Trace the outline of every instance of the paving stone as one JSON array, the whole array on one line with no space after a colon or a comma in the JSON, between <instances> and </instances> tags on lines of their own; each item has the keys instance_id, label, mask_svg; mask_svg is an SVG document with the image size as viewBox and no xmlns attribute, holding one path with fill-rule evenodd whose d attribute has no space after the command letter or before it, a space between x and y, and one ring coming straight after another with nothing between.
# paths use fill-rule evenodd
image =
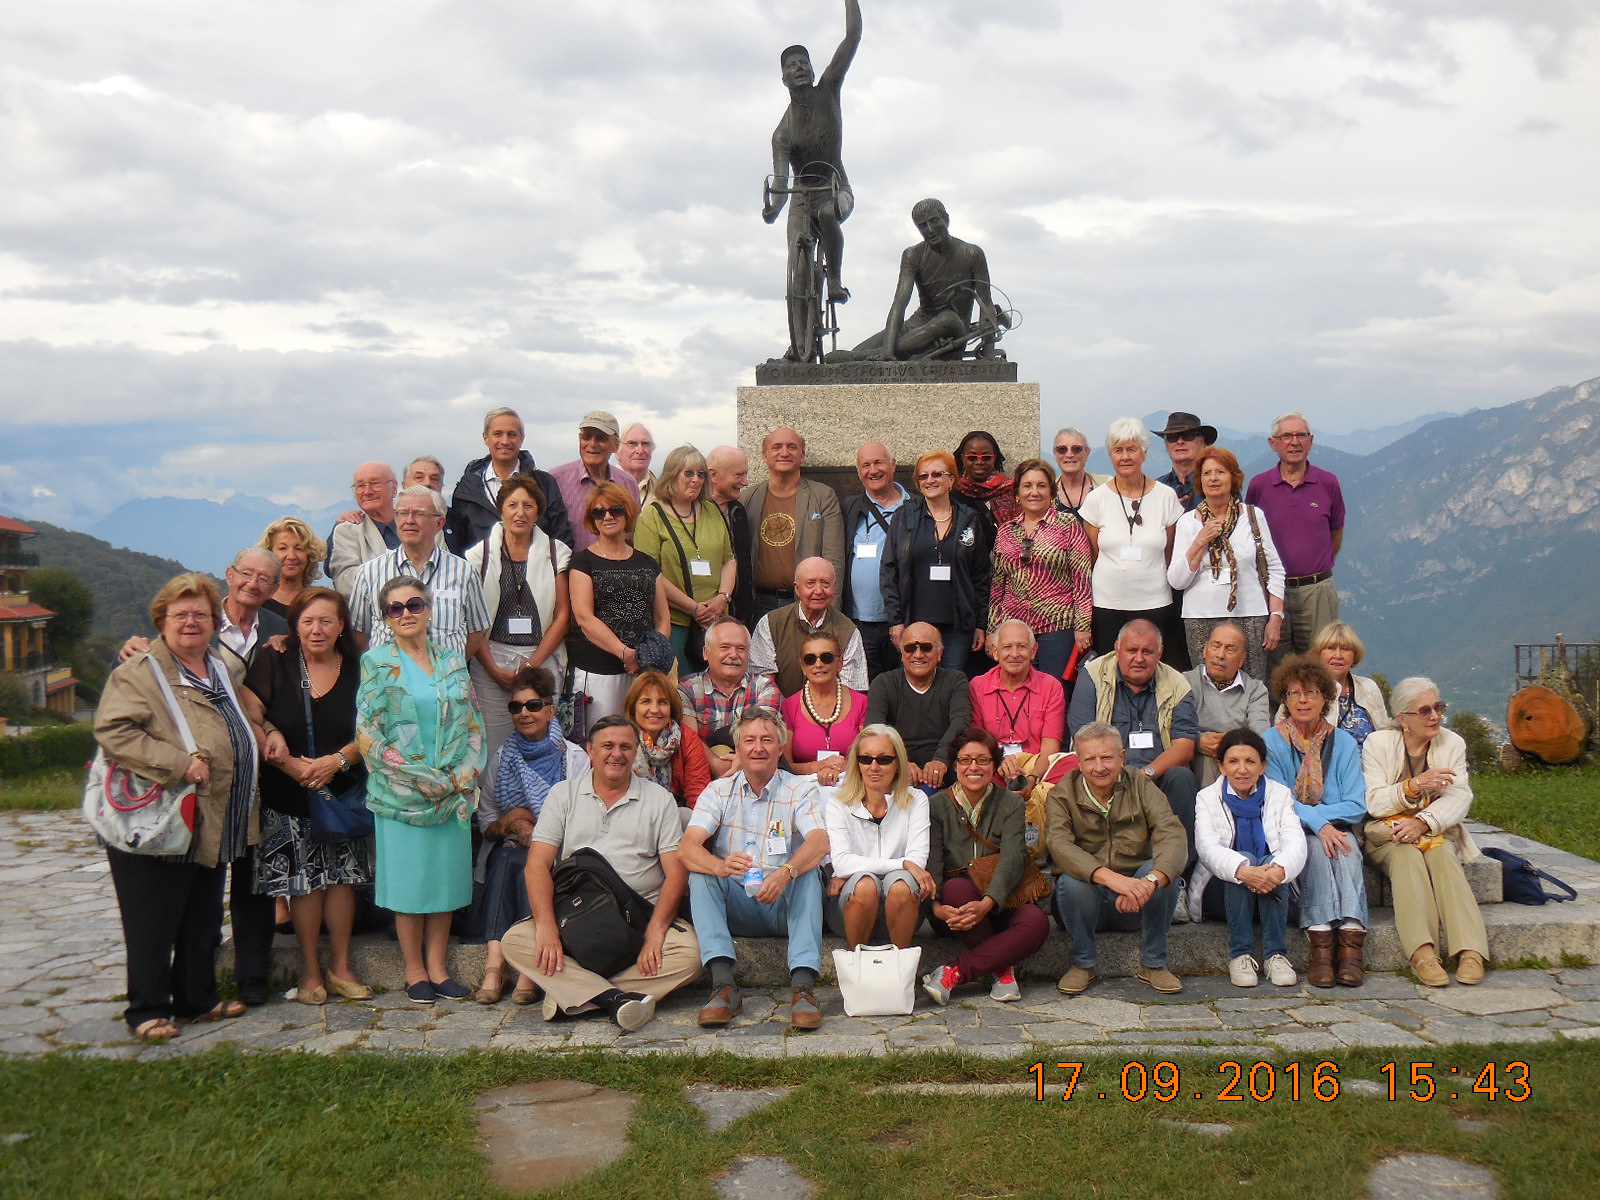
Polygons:
<instances>
[{"instance_id":1,"label":"paving stone","mask_svg":"<svg viewBox=\"0 0 1600 1200\"><path fill-rule=\"evenodd\" d=\"M357 1030L341 1030L310 1039L298 1048L304 1052L325 1055L330 1055L361 1045L367 1033Z\"/></svg>"},{"instance_id":2,"label":"paving stone","mask_svg":"<svg viewBox=\"0 0 1600 1200\"><path fill-rule=\"evenodd\" d=\"M1589 1027L1561 1030L1561 1036L1567 1040L1580 1041L1593 1040L1600 1037L1600 1026L1587 1026Z\"/></svg>"},{"instance_id":3,"label":"paving stone","mask_svg":"<svg viewBox=\"0 0 1600 1200\"><path fill-rule=\"evenodd\" d=\"M1558 968L1555 973L1563 986L1600 986L1600 966L1589 966L1578 968Z\"/></svg>"},{"instance_id":4,"label":"paving stone","mask_svg":"<svg viewBox=\"0 0 1600 1200\"><path fill-rule=\"evenodd\" d=\"M1346 994L1354 998L1388 1000L1413 999L1417 996L1422 986L1398 974L1381 973L1377 974L1368 973L1361 987L1353 989L1310 989L1311 995L1329 997Z\"/></svg>"},{"instance_id":5,"label":"paving stone","mask_svg":"<svg viewBox=\"0 0 1600 1200\"><path fill-rule=\"evenodd\" d=\"M1413 1030L1420 1028L1426 1019L1423 1014L1396 1003L1381 1001L1358 1001L1342 1003L1336 1006L1340 1014L1347 1020L1368 1019L1381 1021Z\"/></svg>"},{"instance_id":6,"label":"paving stone","mask_svg":"<svg viewBox=\"0 0 1600 1200\"><path fill-rule=\"evenodd\" d=\"M1556 1034L1545 1027L1512 1028L1485 1021L1477 1021L1464 1018L1445 1018L1428 1022L1421 1032L1427 1039L1442 1044L1475 1044L1545 1042L1555 1040Z\"/></svg>"},{"instance_id":7,"label":"paving stone","mask_svg":"<svg viewBox=\"0 0 1600 1200\"><path fill-rule=\"evenodd\" d=\"M707 1084L694 1084L685 1089L686 1097L706 1116L706 1127L709 1132L719 1132L743 1117L768 1106L788 1095L792 1088L740 1089Z\"/></svg>"},{"instance_id":8,"label":"paving stone","mask_svg":"<svg viewBox=\"0 0 1600 1200\"><path fill-rule=\"evenodd\" d=\"M1036 1021L1024 1027L1035 1043L1042 1046L1051 1046L1069 1043L1082 1043L1097 1040L1103 1037L1102 1031L1094 1027L1075 1022L1065 1021Z\"/></svg>"},{"instance_id":9,"label":"paving stone","mask_svg":"<svg viewBox=\"0 0 1600 1200\"><path fill-rule=\"evenodd\" d=\"M1372 1200L1491 1200L1499 1194L1499 1183L1491 1172L1482 1167L1437 1155L1406 1154L1388 1157L1375 1164L1368 1176L1368 1197Z\"/></svg>"},{"instance_id":10,"label":"paving stone","mask_svg":"<svg viewBox=\"0 0 1600 1200\"><path fill-rule=\"evenodd\" d=\"M778 1059L784 1057L785 1039L772 1037L740 1039L727 1039L714 1034L688 1038L688 1045L696 1054L725 1053L742 1058L763 1059Z\"/></svg>"},{"instance_id":11,"label":"paving stone","mask_svg":"<svg viewBox=\"0 0 1600 1200\"><path fill-rule=\"evenodd\" d=\"M1537 1009L1519 1012L1496 1014L1489 1018L1495 1023L1503 1026L1522 1027L1553 1024L1550 1010ZM1580 1022L1571 1022L1575 1028ZM1567 1009L1557 1010L1565 1013Z\"/></svg>"},{"instance_id":12,"label":"paving stone","mask_svg":"<svg viewBox=\"0 0 1600 1200\"><path fill-rule=\"evenodd\" d=\"M1581 1003L1570 1004L1553 1010L1566 1019L1591 1023L1600 1023L1600 1002L1586 1001Z\"/></svg>"},{"instance_id":13,"label":"paving stone","mask_svg":"<svg viewBox=\"0 0 1600 1200\"><path fill-rule=\"evenodd\" d=\"M731 1172L714 1182L715 1191L722 1200L804 1200L815 1193L816 1185L795 1172L785 1159L778 1157L742 1157L736 1160Z\"/></svg>"},{"instance_id":14,"label":"paving stone","mask_svg":"<svg viewBox=\"0 0 1600 1200\"><path fill-rule=\"evenodd\" d=\"M950 1031L954 1041L958 1047L964 1048L981 1045L992 1045L997 1044L1016 1045L1018 1026L986 1027L964 1027Z\"/></svg>"},{"instance_id":15,"label":"paving stone","mask_svg":"<svg viewBox=\"0 0 1600 1200\"><path fill-rule=\"evenodd\" d=\"M1212 1138L1220 1138L1230 1135L1234 1130L1232 1126L1226 1124L1214 1122L1196 1122L1167 1119L1162 1119L1161 1123L1170 1127Z\"/></svg>"},{"instance_id":16,"label":"paving stone","mask_svg":"<svg viewBox=\"0 0 1600 1200\"><path fill-rule=\"evenodd\" d=\"M1076 997L1061 996L1059 1000L1029 1006L1033 1011L1044 1013L1063 1019L1107 1029L1137 1029L1143 1027L1143 1006L1128 1002L1086 994Z\"/></svg>"},{"instance_id":17,"label":"paving stone","mask_svg":"<svg viewBox=\"0 0 1600 1200\"><path fill-rule=\"evenodd\" d=\"M431 1026L435 1020L434 1014L421 1008L379 1010L375 1013L377 1029L414 1029L424 1026Z\"/></svg>"},{"instance_id":18,"label":"paving stone","mask_svg":"<svg viewBox=\"0 0 1600 1200\"><path fill-rule=\"evenodd\" d=\"M573 1081L556 1080L497 1089L477 1098L478 1132L484 1141L492 1175L499 1188L525 1195L571 1182L622 1157L627 1147L627 1128L636 1104L635 1098L619 1091Z\"/></svg>"},{"instance_id":19,"label":"paving stone","mask_svg":"<svg viewBox=\"0 0 1600 1200\"><path fill-rule=\"evenodd\" d=\"M425 1036L421 1031L404 1029L378 1029L368 1034L362 1045L363 1049L370 1050L397 1051L419 1051L425 1048Z\"/></svg>"},{"instance_id":20,"label":"paving stone","mask_svg":"<svg viewBox=\"0 0 1600 1200\"><path fill-rule=\"evenodd\" d=\"M827 1033L825 1025L824 1031L813 1033L797 1033L785 1039L785 1057L824 1057L881 1056L888 1052L884 1035L870 1037L836 1036ZM1014 1052L1014 1041L1008 1037L1005 1042L1008 1052Z\"/></svg>"},{"instance_id":21,"label":"paving stone","mask_svg":"<svg viewBox=\"0 0 1600 1200\"><path fill-rule=\"evenodd\" d=\"M1393 1047L1410 1047L1428 1045L1423 1040L1396 1026L1376 1021L1339 1022L1327 1027L1328 1033L1346 1046Z\"/></svg>"},{"instance_id":22,"label":"paving stone","mask_svg":"<svg viewBox=\"0 0 1600 1200\"><path fill-rule=\"evenodd\" d=\"M1106 1035L1109 1041L1119 1044L1133 1045L1170 1042L1174 1035L1174 1030L1115 1031ZM1208 1044L1223 1045L1258 1043L1261 1037L1257 1032L1242 1030L1212 1029L1195 1035L1204 1039Z\"/></svg>"},{"instance_id":23,"label":"paving stone","mask_svg":"<svg viewBox=\"0 0 1600 1200\"><path fill-rule=\"evenodd\" d=\"M1143 1028L1151 1029L1197 1028L1202 1029L1216 1029L1221 1027L1220 1017L1206 1005L1200 1004L1185 1004L1179 1005L1145 1006L1142 1017Z\"/></svg>"},{"instance_id":24,"label":"paving stone","mask_svg":"<svg viewBox=\"0 0 1600 1200\"><path fill-rule=\"evenodd\" d=\"M889 1047L899 1050L932 1050L955 1049L956 1043L950 1031L943 1026L915 1025L891 1030L884 1036Z\"/></svg>"},{"instance_id":25,"label":"paving stone","mask_svg":"<svg viewBox=\"0 0 1600 1200\"><path fill-rule=\"evenodd\" d=\"M1344 1048L1344 1044L1324 1029L1305 1029L1274 1033L1269 1030L1265 1035L1265 1040L1278 1047L1291 1053L1316 1053Z\"/></svg>"},{"instance_id":26,"label":"paving stone","mask_svg":"<svg viewBox=\"0 0 1600 1200\"><path fill-rule=\"evenodd\" d=\"M1546 988L1556 986L1558 980L1554 970L1538 969L1523 969L1503 970L1490 968L1483 983L1475 986L1481 989L1502 988L1523 988L1527 987Z\"/></svg>"},{"instance_id":27,"label":"paving stone","mask_svg":"<svg viewBox=\"0 0 1600 1200\"><path fill-rule=\"evenodd\" d=\"M1213 1008L1220 1013L1235 1012L1280 1010L1302 1006L1307 998L1302 994L1291 992L1286 989L1280 992L1276 990L1262 995L1244 995L1223 997L1214 1002Z\"/></svg>"},{"instance_id":28,"label":"paving stone","mask_svg":"<svg viewBox=\"0 0 1600 1200\"><path fill-rule=\"evenodd\" d=\"M1284 1023L1285 1013L1281 1008L1255 1011L1226 1011L1218 1014L1224 1030L1232 1029L1239 1030L1269 1028Z\"/></svg>"},{"instance_id":29,"label":"paving stone","mask_svg":"<svg viewBox=\"0 0 1600 1200\"><path fill-rule=\"evenodd\" d=\"M480 1029L435 1029L424 1033L425 1045L428 1049L438 1051L459 1051L483 1048L490 1039L490 1035Z\"/></svg>"},{"instance_id":30,"label":"paving stone","mask_svg":"<svg viewBox=\"0 0 1600 1200\"><path fill-rule=\"evenodd\" d=\"M1430 999L1436 1004L1463 1013L1483 1015L1557 1007L1567 1004L1565 997L1555 988L1497 988L1482 985L1469 987L1455 987L1435 989Z\"/></svg>"}]
</instances>

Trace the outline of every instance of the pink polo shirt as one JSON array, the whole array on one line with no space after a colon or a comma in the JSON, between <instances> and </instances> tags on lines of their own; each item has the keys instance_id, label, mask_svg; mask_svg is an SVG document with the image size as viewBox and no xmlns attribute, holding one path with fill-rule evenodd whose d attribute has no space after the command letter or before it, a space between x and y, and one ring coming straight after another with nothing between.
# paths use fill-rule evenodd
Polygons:
<instances>
[{"instance_id":1,"label":"pink polo shirt","mask_svg":"<svg viewBox=\"0 0 1600 1200\"><path fill-rule=\"evenodd\" d=\"M969 691L974 723L992 733L1002 745L1020 743L1024 753L1038 753L1046 736L1064 742L1066 709L1064 691L1059 681L1036 669L1032 669L1023 687L1010 692L1005 689L1001 679L1001 670L998 666L970 682Z\"/></svg>"}]
</instances>

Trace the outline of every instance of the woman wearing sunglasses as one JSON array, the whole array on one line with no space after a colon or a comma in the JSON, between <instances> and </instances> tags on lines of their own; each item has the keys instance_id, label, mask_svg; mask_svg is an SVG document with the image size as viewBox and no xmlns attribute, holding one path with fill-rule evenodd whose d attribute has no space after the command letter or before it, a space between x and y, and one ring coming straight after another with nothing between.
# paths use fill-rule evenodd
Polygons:
<instances>
[{"instance_id":1,"label":"woman wearing sunglasses","mask_svg":"<svg viewBox=\"0 0 1600 1200\"><path fill-rule=\"evenodd\" d=\"M642 511L633 537L634 546L659 562L671 613L671 640L681 675L704 669L703 632L718 617L727 613L736 582L737 565L728 524L706 492L707 466L704 456L692 445L682 445L669 452L650 501ZM697 629L702 636L690 638Z\"/></svg>"},{"instance_id":2,"label":"woman wearing sunglasses","mask_svg":"<svg viewBox=\"0 0 1600 1200\"><path fill-rule=\"evenodd\" d=\"M831 635L812 635L803 642L800 660L805 683L796 693L783 701L779 709L790 732L786 756L793 774L814 775L821 786L835 786L843 776L847 764L844 755L865 723L866 695L844 686L839 677L843 662L841 647Z\"/></svg>"},{"instance_id":3,"label":"woman wearing sunglasses","mask_svg":"<svg viewBox=\"0 0 1600 1200\"><path fill-rule=\"evenodd\" d=\"M830 933L844 938L849 947L890 944L909 948L928 904L936 893L936 883L927 869L929 829L928 800L921 791L909 785L907 751L898 733L888 725L867 725L850 750L845 777L823 808L834 875L828 885L824 913Z\"/></svg>"},{"instance_id":4,"label":"woman wearing sunglasses","mask_svg":"<svg viewBox=\"0 0 1600 1200\"><path fill-rule=\"evenodd\" d=\"M666 585L657 560L627 542L638 512L633 499L620 485L607 482L592 488L582 518L584 527L597 536L593 545L572 555L569 582L570 607L580 635L569 639L574 692L588 696L585 720L568 734L579 739L598 718L620 713L631 679L640 670L636 645L652 629L669 638L671 629Z\"/></svg>"},{"instance_id":5,"label":"woman wearing sunglasses","mask_svg":"<svg viewBox=\"0 0 1600 1200\"><path fill-rule=\"evenodd\" d=\"M1055 436L1052 446L1059 473L1056 485L1056 506L1063 511L1077 516L1090 492L1107 481L1109 476L1092 474L1086 470L1089 455L1088 438L1082 431L1074 427L1063 427Z\"/></svg>"},{"instance_id":6,"label":"woman wearing sunglasses","mask_svg":"<svg viewBox=\"0 0 1600 1200\"><path fill-rule=\"evenodd\" d=\"M579 777L590 769L585 750L567 741L555 719L556 684L552 672L542 667L525 667L516 672L504 708L513 727L493 763L494 789L483 788L477 817L485 842L491 844L487 857L482 905L486 954L484 980L472 998L482 1004L496 1004L505 991L506 963L500 942L509 926L531 915L524 877L530 836L549 790L564 779ZM536 998L538 988L529 977L520 975L511 996L514 1004L528 1005Z\"/></svg>"},{"instance_id":7,"label":"woman wearing sunglasses","mask_svg":"<svg viewBox=\"0 0 1600 1200\"><path fill-rule=\"evenodd\" d=\"M957 470L954 458L943 450L920 455L914 470L918 494L893 513L879 576L893 643L899 648L906 626L923 621L939 629L944 646L943 667L964 671L969 653L983 649L990 584L990 530L976 507L957 503L951 498Z\"/></svg>"},{"instance_id":8,"label":"woman wearing sunglasses","mask_svg":"<svg viewBox=\"0 0 1600 1200\"><path fill-rule=\"evenodd\" d=\"M993 435L983 430L974 430L965 435L959 443L954 456L960 473L955 489L958 500L977 509L983 514L991 539L996 528L1015 515L1016 506L1011 479L1004 469L1004 457Z\"/></svg>"},{"instance_id":9,"label":"woman wearing sunglasses","mask_svg":"<svg viewBox=\"0 0 1600 1200\"><path fill-rule=\"evenodd\" d=\"M1111 652L1122 625L1136 618L1151 620L1162 631L1165 648L1164 661L1179 671L1189 670L1189 658L1167 577L1177 522L1184 512L1174 490L1143 473L1150 437L1141 420L1123 417L1111 423L1105 441L1115 472L1109 481L1091 492L1081 511L1093 553L1093 650L1097 655Z\"/></svg>"},{"instance_id":10,"label":"woman wearing sunglasses","mask_svg":"<svg viewBox=\"0 0 1600 1200\"><path fill-rule=\"evenodd\" d=\"M483 725L473 703L470 677L462 654L427 638L432 593L421 580L402 575L384 583L377 604L393 640L370 648L363 657L357 699L357 740L368 768L367 805L376 817L376 904L395 912L408 998L416 1004L469 997L472 991L450 977L446 960L452 911L471 902L472 893L470 803L485 762Z\"/></svg>"},{"instance_id":11,"label":"woman wearing sunglasses","mask_svg":"<svg viewBox=\"0 0 1600 1200\"><path fill-rule=\"evenodd\" d=\"M1371 733L1361 747L1369 820L1365 830L1368 854L1391 881L1397 932L1419 980L1431 987L1447 986L1450 980L1437 948L1441 931L1450 951L1458 955L1456 981L1467 986L1483 981L1488 948L1485 925L1461 865L1481 855L1464 825L1472 799L1464 739L1443 725L1446 709L1435 684L1425 677L1409 677L1397 684L1390 693L1397 727Z\"/></svg>"}]
</instances>

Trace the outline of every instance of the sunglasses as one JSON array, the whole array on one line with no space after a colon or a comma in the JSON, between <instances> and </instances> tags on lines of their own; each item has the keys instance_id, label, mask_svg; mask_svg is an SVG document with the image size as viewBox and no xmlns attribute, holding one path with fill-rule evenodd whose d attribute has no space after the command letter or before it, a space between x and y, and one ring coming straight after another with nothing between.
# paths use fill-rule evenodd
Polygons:
<instances>
[{"instance_id":1,"label":"sunglasses","mask_svg":"<svg viewBox=\"0 0 1600 1200\"><path fill-rule=\"evenodd\" d=\"M801 656L802 663L806 666L811 666L820 663L824 665L831 665L836 661L837 655L833 652L822 652L818 653L806 653Z\"/></svg>"},{"instance_id":2,"label":"sunglasses","mask_svg":"<svg viewBox=\"0 0 1600 1200\"><path fill-rule=\"evenodd\" d=\"M1130 504L1132 515L1131 524L1135 526L1142 526L1143 522L1142 516L1140 513L1142 499L1135 499Z\"/></svg>"},{"instance_id":3,"label":"sunglasses","mask_svg":"<svg viewBox=\"0 0 1600 1200\"><path fill-rule=\"evenodd\" d=\"M863 767L871 765L886 766L896 763L897 759L895 754L885 754L875 755L860 753L856 755L856 762Z\"/></svg>"},{"instance_id":4,"label":"sunglasses","mask_svg":"<svg viewBox=\"0 0 1600 1200\"><path fill-rule=\"evenodd\" d=\"M935 481L947 477L948 472L941 470L939 471L924 472L916 475L917 482L926 482Z\"/></svg>"},{"instance_id":5,"label":"sunglasses","mask_svg":"<svg viewBox=\"0 0 1600 1200\"><path fill-rule=\"evenodd\" d=\"M902 652L909 655L932 653L936 648L932 642L902 641Z\"/></svg>"},{"instance_id":6,"label":"sunglasses","mask_svg":"<svg viewBox=\"0 0 1600 1200\"><path fill-rule=\"evenodd\" d=\"M1022 549L1020 560L1021 565L1026 566L1032 562L1034 539L1030 537L1024 537L1021 539Z\"/></svg>"},{"instance_id":7,"label":"sunglasses","mask_svg":"<svg viewBox=\"0 0 1600 1200\"><path fill-rule=\"evenodd\" d=\"M1445 715L1448 707L1446 703L1442 701L1432 707L1427 705L1421 706L1409 713L1403 713L1399 715L1415 715L1427 719L1436 715L1442 719Z\"/></svg>"},{"instance_id":8,"label":"sunglasses","mask_svg":"<svg viewBox=\"0 0 1600 1200\"><path fill-rule=\"evenodd\" d=\"M590 510L590 517L597 522L609 518L622 519L626 518L628 511L627 507L622 505L613 505L594 508Z\"/></svg>"},{"instance_id":9,"label":"sunglasses","mask_svg":"<svg viewBox=\"0 0 1600 1200\"><path fill-rule=\"evenodd\" d=\"M428 602L420 596L415 596L405 601L390 601L384 607L385 615L391 619L397 619L403 614L421 615L428 610L429 606Z\"/></svg>"},{"instance_id":10,"label":"sunglasses","mask_svg":"<svg viewBox=\"0 0 1600 1200\"><path fill-rule=\"evenodd\" d=\"M1054 453L1058 456L1066 456L1070 455L1083 454L1087 452L1087 446L1055 446Z\"/></svg>"},{"instance_id":11,"label":"sunglasses","mask_svg":"<svg viewBox=\"0 0 1600 1200\"><path fill-rule=\"evenodd\" d=\"M996 460L996 455L984 453L967 453L963 455L965 461L973 463L992 462Z\"/></svg>"},{"instance_id":12,"label":"sunglasses","mask_svg":"<svg viewBox=\"0 0 1600 1200\"><path fill-rule=\"evenodd\" d=\"M538 699L530 701L522 701L512 700L507 702L507 712L515 716L525 710L531 713L537 713L548 707L554 706L555 701L548 699Z\"/></svg>"}]
</instances>

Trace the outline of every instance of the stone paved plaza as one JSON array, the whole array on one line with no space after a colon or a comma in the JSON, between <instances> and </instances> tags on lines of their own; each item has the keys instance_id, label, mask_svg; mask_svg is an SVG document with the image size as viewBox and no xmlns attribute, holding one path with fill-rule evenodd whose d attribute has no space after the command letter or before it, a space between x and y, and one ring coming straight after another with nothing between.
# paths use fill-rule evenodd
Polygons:
<instances>
[{"instance_id":1,"label":"stone paved plaza","mask_svg":"<svg viewBox=\"0 0 1600 1200\"><path fill-rule=\"evenodd\" d=\"M997 1057L1048 1052L1057 1056L1103 1053L1145 1058L1185 1050L1232 1056L1331 1053L1353 1046L1392 1046L1426 1056L1439 1045L1543 1042L1600 1037L1600 966L1493 971L1482 986L1429 989L1394 974L1375 974L1360 989L1234 988L1224 975L1188 976L1182 994L1163 998L1133 979L1102 979L1082 997L1066 998L1047 980L1024 978L1021 1004L992 1003L984 986L962 988L949 1008L937 1009L922 999L911 1017L845 1018L836 988L818 987L826 1022L817 1034L789 1033L785 992L746 989L744 1013L725 1031L700 1031L694 1020L705 990L696 983L663 1004L656 1020L631 1036L599 1018L543 1022L538 1006L446 1004L421 1009L393 990L361 1003L333 1001L320 1009L276 998L238 1020L191 1027L170 1044L146 1047L131 1043L120 1019L125 982L118 915L105 861L76 812L0 814L0 1054L29 1055L69 1049L86 1055L145 1060L196 1053L224 1043L256 1050L448 1052L477 1048L539 1050L606 1046L630 1054L727 1052L755 1057L890 1053L895 1051L954 1050ZM1564 854L1556 869L1584 894L1579 904L1521 911L1592 920L1600 893L1600 867Z\"/></svg>"}]
</instances>

